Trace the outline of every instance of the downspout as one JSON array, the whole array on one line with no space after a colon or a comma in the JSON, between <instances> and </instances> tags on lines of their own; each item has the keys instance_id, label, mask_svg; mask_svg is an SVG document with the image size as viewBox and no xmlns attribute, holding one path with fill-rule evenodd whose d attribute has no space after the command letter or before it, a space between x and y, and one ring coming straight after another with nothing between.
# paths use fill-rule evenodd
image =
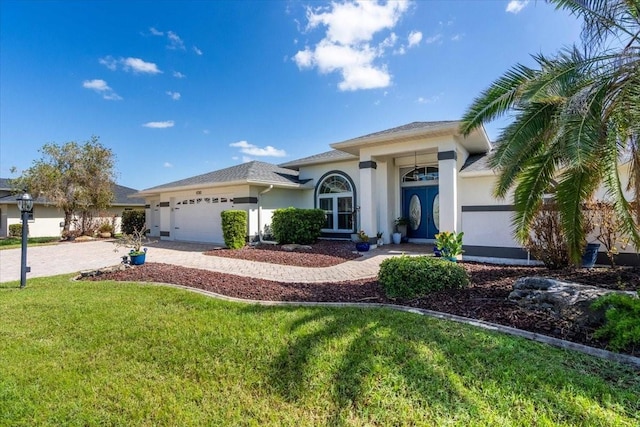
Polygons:
<instances>
[{"instance_id":1,"label":"downspout","mask_svg":"<svg viewBox=\"0 0 640 427\"><path fill-rule=\"evenodd\" d=\"M277 242L273 241L267 241L263 240L262 227L261 216L262 210L261 201L262 197L261 196L267 193L273 189L273 185L270 185L268 188L259 193L258 198L258 230L259 242L262 243L273 244L277 244Z\"/></svg>"}]
</instances>

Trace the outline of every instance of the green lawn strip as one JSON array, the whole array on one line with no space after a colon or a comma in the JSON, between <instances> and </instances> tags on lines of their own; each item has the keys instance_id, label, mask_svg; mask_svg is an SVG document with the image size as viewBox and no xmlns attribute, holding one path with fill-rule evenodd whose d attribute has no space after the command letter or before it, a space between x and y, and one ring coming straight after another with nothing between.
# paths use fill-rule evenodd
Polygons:
<instances>
[{"instance_id":1,"label":"green lawn strip","mask_svg":"<svg viewBox=\"0 0 640 427\"><path fill-rule=\"evenodd\" d=\"M27 242L28 246L40 246L54 244L58 243L60 241L60 237L38 237L36 238L28 238ZM20 248L21 246L21 238L10 237L5 239L0 239L0 250Z\"/></svg>"},{"instance_id":2,"label":"green lawn strip","mask_svg":"<svg viewBox=\"0 0 640 427\"><path fill-rule=\"evenodd\" d=\"M266 307L225 302L174 288L113 282L71 282L68 275L30 280L28 288L18 291L16 282L0 284L0 425L402 425L611 425L632 426L640 424L640 377L637 371L614 363L461 324L384 309Z\"/></svg>"}]
</instances>

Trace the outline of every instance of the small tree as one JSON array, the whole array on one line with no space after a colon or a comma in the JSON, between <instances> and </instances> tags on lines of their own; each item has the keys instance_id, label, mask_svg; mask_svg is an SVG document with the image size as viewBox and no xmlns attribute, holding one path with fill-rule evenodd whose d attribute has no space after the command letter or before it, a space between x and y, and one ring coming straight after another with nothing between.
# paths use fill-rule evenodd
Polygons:
<instances>
[{"instance_id":1,"label":"small tree","mask_svg":"<svg viewBox=\"0 0 640 427\"><path fill-rule=\"evenodd\" d=\"M628 245L629 239L625 234L620 220L616 213L615 208L611 202L596 200L588 202L585 206L588 218L593 227L597 241L605 247L607 256L612 267L615 267L615 257L619 252L619 245L623 250Z\"/></svg>"},{"instance_id":2,"label":"small tree","mask_svg":"<svg viewBox=\"0 0 640 427\"><path fill-rule=\"evenodd\" d=\"M46 144L39 150L42 156L39 160L35 160L30 168L24 171L21 176L14 180L12 186L17 189L27 189L36 197L40 196L48 199L64 212L63 234L68 234L74 213L107 208L114 198L112 188L114 182L115 174L113 169L115 160L112 151L99 143L99 137L93 136L90 140L80 144L73 142L68 142L63 145Z\"/></svg>"}]
</instances>

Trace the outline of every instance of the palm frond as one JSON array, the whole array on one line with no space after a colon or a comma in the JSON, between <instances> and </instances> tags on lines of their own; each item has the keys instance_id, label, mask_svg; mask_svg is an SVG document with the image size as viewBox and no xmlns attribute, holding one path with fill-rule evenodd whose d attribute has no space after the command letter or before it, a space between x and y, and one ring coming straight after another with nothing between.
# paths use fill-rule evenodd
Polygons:
<instances>
[{"instance_id":1,"label":"palm frond","mask_svg":"<svg viewBox=\"0 0 640 427\"><path fill-rule=\"evenodd\" d=\"M531 159L528 165L519 176L517 185L513 195L515 211L512 221L513 230L517 240L524 244L528 241L530 225L542 201L543 196L550 187L552 181L557 167L557 158L554 152L547 150Z\"/></svg>"},{"instance_id":2,"label":"palm frond","mask_svg":"<svg viewBox=\"0 0 640 427\"><path fill-rule=\"evenodd\" d=\"M522 85L529 80L533 79L537 75L535 71L521 64L517 64L495 81L477 97L473 101L462 118L461 133L466 136L483 123L491 121L503 115L511 109L518 101L520 97L519 95L522 90Z\"/></svg>"}]
</instances>

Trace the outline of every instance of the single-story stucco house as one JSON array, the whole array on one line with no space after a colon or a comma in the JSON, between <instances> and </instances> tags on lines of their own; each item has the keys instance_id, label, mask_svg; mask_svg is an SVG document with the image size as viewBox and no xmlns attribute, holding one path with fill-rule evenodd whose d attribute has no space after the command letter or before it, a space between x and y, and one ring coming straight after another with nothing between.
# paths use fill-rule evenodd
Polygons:
<instances>
[{"instance_id":1,"label":"single-story stucco house","mask_svg":"<svg viewBox=\"0 0 640 427\"><path fill-rule=\"evenodd\" d=\"M460 121L440 121L435 122L416 122L332 144L330 151L278 165L254 161L142 190L135 196L145 198L148 225L152 236L168 240L221 243L223 239L220 212L227 209L239 209L248 211L247 233L250 240L256 240L269 224L273 210L284 207L321 208L327 215L323 238L349 238L352 233L363 230L371 236L382 231L385 243L389 243L396 217L411 218L408 234L410 241L431 242L439 231L464 231L465 256L525 259L528 255L513 238L510 223L513 208L508 199L498 200L492 196L496 175L486 164L492 145L482 126L464 138L459 131ZM623 262L639 263L634 248L628 248Z\"/></svg>"},{"instance_id":2,"label":"single-story stucco house","mask_svg":"<svg viewBox=\"0 0 640 427\"><path fill-rule=\"evenodd\" d=\"M60 236L62 229L61 224L64 220L64 213L46 198L35 198L33 210L29 214L29 237L49 237ZM105 220L115 216L116 232L119 232L121 216L124 210L139 209L144 209L145 203L143 198L130 197L138 192L138 190L116 184L113 186L114 200L111 206L99 213ZM21 224L21 214L17 206L17 197L10 185L10 179L0 178L0 237L7 237L9 233L9 226L13 224Z\"/></svg>"}]
</instances>

